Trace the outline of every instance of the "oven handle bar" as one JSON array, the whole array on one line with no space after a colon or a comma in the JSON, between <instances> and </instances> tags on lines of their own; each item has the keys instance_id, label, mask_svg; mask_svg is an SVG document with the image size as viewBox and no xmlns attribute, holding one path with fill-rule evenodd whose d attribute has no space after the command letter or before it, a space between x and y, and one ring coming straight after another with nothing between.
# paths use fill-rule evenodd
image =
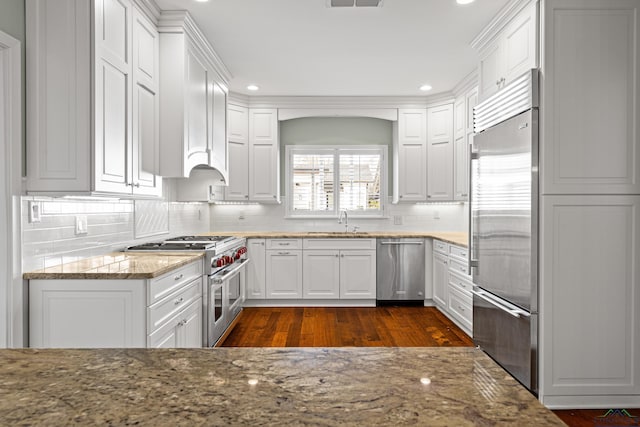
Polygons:
<instances>
[{"instance_id":1,"label":"oven handle bar","mask_svg":"<svg viewBox=\"0 0 640 427\"><path fill-rule=\"evenodd\" d=\"M228 278L230 278L241 269L244 268L249 261L248 257L247 259L241 260L240 265L237 266L232 269L226 271L220 275L222 277L218 278L217 276L211 280L215 284L221 284L226 280L226 276L231 275L233 275Z\"/></svg>"}]
</instances>

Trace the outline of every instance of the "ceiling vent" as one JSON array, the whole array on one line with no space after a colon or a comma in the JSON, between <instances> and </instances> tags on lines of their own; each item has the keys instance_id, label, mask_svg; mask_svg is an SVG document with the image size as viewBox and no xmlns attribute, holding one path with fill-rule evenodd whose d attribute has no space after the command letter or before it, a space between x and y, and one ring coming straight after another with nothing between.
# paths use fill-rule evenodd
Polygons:
<instances>
[{"instance_id":1,"label":"ceiling vent","mask_svg":"<svg viewBox=\"0 0 640 427\"><path fill-rule=\"evenodd\" d=\"M327 0L327 7L333 8L334 7L381 7L383 3L383 0Z\"/></svg>"}]
</instances>

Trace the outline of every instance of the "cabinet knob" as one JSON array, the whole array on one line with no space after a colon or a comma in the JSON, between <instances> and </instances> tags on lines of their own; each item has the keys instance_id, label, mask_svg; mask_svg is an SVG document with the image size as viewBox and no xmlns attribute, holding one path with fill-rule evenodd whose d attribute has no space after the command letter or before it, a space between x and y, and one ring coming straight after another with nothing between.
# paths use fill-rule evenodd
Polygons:
<instances>
[{"instance_id":1,"label":"cabinet knob","mask_svg":"<svg viewBox=\"0 0 640 427\"><path fill-rule=\"evenodd\" d=\"M246 200L247 199L250 197L247 195L244 196Z\"/></svg>"},{"instance_id":2,"label":"cabinet knob","mask_svg":"<svg viewBox=\"0 0 640 427\"><path fill-rule=\"evenodd\" d=\"M344 258L344 254L341 254L340 257L343 258Z\"/></svg>"},{"instance_id":3,"label":"cabinet knob","mask_svg":"<svg viewBox=\"0 0 640 427\"><path fill-rule=\"evenodd\" d=\"M134 186L138 188L140 187L140 184L139 183L135 183Z\"/></svg>"},{"instance_id":4,"label":"cabinet knob","mask_svg":"<svg viewBox=\"0 0 640 427\"><path fill-rule=\"evenodd\" d=\"M276 195L273 195L273 199L276 199Z\"/></svg>"},{"instance_id":5,"label":"cabinet knob","mask_svg":"<svg viewBox=\"0 0 640 427\"><path fill-rule=\"evenodd\" d=\"M184 298L182 297L178 299L177 298L174 302L174 305L178 305L184 301Z\"/></svg>"},{"instance_id":6,"label":"cabinet knob","mask_svg":"<svg viewBox=\"0 0 640 427\"><path fill-rule=\"evenodd\" d=\"M400 195L399 198L403 198L403 195Z\"/></svg>"},{"instance_id":7,"label":"cabinet knob","mask_svg":"<svg viewBox=\"0 0 640 427\"><path fill-rule=\"evenodd\" d=\"M496 85L499 86L501 82L500 78L499 80L496 81Z\"/></svg>"}]
</instances>

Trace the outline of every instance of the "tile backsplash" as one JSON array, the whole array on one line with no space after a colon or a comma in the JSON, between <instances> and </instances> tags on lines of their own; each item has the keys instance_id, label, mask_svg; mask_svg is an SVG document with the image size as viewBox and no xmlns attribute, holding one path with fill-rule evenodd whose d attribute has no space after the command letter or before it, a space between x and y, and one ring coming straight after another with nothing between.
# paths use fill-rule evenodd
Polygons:
<instances>
[{"instance_id":1,"label":"tile backsplash","mask_svg":"<svg viewBox=\"0 0 640 427\"><path fill-rule=\"evenodd\" d=\"M127 246L153 241L157 241L184 234L191 234L208 232L210 223L208 205L203 203L181 203L164 200L122 200L102 198L82 199L74 199L39 197L22 197L22 231L23 271L29 271L73 261L84 258L121 250ZM29 222L29 201L39 203L41 208L40 222ZM87 217L87 234L76 234L76 216Z\"/></svg>"},{"instance_id":2,"label":"tile backsplash","mask_svg":"<svg viewBox=\"0 0 640 427\"><path fill-rule=\"evenodd\" d=\"M358 226L360 231L467 231L468 217L468 204L457 203L453 204L430 204L426 205L410 204L395 204L388 203L385 218L378 219L349 217L349 227ZM211 231L306 231L310 230L325 231L344 231L344 225L338 224L337 219L297 219L285 218L286 209L284 204L274 205L231 205L215 204L210 207Z\"/></svg>"}]
</instances>

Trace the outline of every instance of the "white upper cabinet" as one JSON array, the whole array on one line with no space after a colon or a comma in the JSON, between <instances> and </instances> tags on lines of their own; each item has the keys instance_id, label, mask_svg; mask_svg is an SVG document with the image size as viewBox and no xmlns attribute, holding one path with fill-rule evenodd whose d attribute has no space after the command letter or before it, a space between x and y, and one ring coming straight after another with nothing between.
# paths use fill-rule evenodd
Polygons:
<instances>
[{"instance_id":1,"label":"white upper cabinet","mask_svg":"<svg viewBox=\"0 0 640 427\"><path fill-rule=\"evenodd\" d=\"M399 109L398 113L397 142L397 165L395 173L397 181L399 201L408 202L426 202L427 188L427 162L426 109Z\"/></svg>"},{"instance_id":2,"label":"white upper cabinet","mask_svg":"<svg viewBox=\"0 0 640 427\"><path fill-rule=\"evenodd\" d=\"M225 194L225 200L240 201L245 201L249 199L249 171L248 167L249 145L249 139L248 135L249 129L248 109L244 107L229 105L229 125L228 134L229 144L228 148L229 154L229 177L228 186L224 188Z\"/></svg>"},{"instance_id":3,"label":"white upper cabinet","mask_svg":"<svg viewBox=\"0 0 640 427\"><path fill-rule=\"evenodd\" d=\"M456 98L454 105L454 135L453 158L454 162L453 167L453 199L463 201L468 199L468 195L469 149L467 135L466 117L467 117L466 97L463 95Z\"/></svg>"},{"instance_id":4,"label":"white upper cabinet","mask_svg":"<svg viewBox=\"0 0 640 427\"><path fill-rule=\"evenodd\" d=\"M428 201L448 201L453 200L453 104L446 104L441 106L433 107L427 109L427 158L428 156L427 197Z\"/></svg>"},{"instance_id":5,"label":"white upper cabinet","mask_svg":"<svg viewBox=\"0 0 640 427\"><path fill-rule=\"evenodd\" d=\"M226 70L207 41L202 35L189 14L182 11L162 12L159 24L160 40L160 66L162 71L160 75L161 100L160 119L160 171L162 176L187 178L194 167L199 166L216 168L220 174L221 180L227 181L227 99Z\"/></svg>"},{"instance_id":6,"label":"white upper cabinet","mask_svg":"<svg viewBox=\"0 0 640 427\"><path fill-rule=\"evenodd\" d=\"M249 199L256 202L279 203L279 139L277 109L250 109L249 114Z\"/></svg>"},{"instance_id":7,"label":"white upper cabinet","mask_svg":"<svg viewBox=\"0 0 640 427\"><path fill-rule=\"evenodd\" d=\"M640 6L637 0L595 1L588 3L567 0L554 2L553 6L545 9L543 63L551 65L544 68L544 78L541 84L541 139L544 145L541 149L541 190L543 194L640 194L640 58L640 24L637 16Z\"/></svg>"},{"instance_id":8,"label":"white upper cabinet","mask_svg":"<svg viewBox=\"0 0 640 427\"><path fill-rule=\"evenodd\" d=\"M108 0L52 2L44 0L29 0L26 4L28 42L27 71L28 100L27 121L27 191L63 194L76 193L114 193L122 195L161 195L161 179L156 176L158 171L158 37L154 24L135 8L131 0Z\"/></svg>"},{"instance_id":9,"label":"white upper cabinet","mask_svg":"<svg viewBox=\"0 0 640 427\"><path fill-rule=\"evenodd\" d=\"M537 30L538 24L537 1L532 1L509 22L489 43L481 47L476 44L480 51L479 69L480 89L479 97L482 101L497 92L514 79L530 69L538 67Z\"/></svg>"}]
</instances>

